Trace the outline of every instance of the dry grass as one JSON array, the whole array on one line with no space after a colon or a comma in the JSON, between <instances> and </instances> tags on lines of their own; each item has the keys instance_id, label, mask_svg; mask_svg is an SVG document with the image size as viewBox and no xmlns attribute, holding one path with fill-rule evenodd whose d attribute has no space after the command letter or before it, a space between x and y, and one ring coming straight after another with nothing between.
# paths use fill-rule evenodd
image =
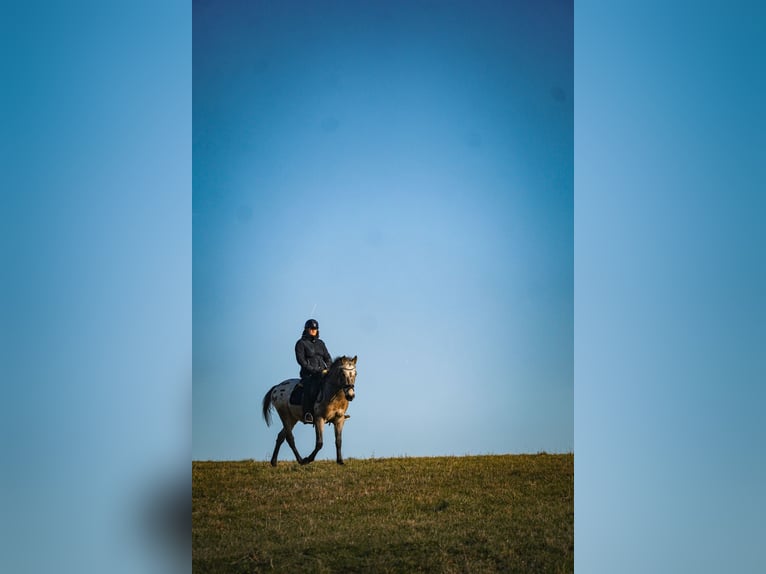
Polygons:
<instances>
[{"instance_id":1,"label":"dry grass","mask_svg":"<svg viewBox=\"0 0 766 574\"><path fill-rule=\"evenodd\" d=\"M348 460L344 468L326 460L306 466L282 462L276 469L263 462L193 462L193 569L195 573L304 572L525 572L573 572L574 548L573 455L524 455Z\"/></svg>"}]
</instances>

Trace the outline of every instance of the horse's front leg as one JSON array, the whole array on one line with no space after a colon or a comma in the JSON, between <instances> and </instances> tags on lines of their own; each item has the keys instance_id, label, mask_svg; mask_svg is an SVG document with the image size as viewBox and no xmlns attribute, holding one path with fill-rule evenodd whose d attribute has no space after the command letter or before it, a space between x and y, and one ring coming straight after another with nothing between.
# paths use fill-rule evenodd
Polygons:
<instances>
[{"instance_id":1,"label":"horse's front leg","mask_svg":"<svg viewBox=\"0 0 766 574\"><path fill-rule=\"evenodd\" d=\"M342 443L342 430L345 422L345 418L342 417L334 422L335 439L336 449L336 462L341 465L345 464L344 463L341 451Z\"/></svg>"},{"instance_id":2,"label":"horse's front leg","mask_svg":"<svg viewBox=\"0 0 766 574\"><path fill-rule=\"evenodd\" d=\"M313 451L309 456L304 459L304 464L309 463L314 461L316 455L323 445L323 431L325 422L325 418L317 416L314 423L316 436L316 440L315 447Z\"/></svg>"}]
</instances>

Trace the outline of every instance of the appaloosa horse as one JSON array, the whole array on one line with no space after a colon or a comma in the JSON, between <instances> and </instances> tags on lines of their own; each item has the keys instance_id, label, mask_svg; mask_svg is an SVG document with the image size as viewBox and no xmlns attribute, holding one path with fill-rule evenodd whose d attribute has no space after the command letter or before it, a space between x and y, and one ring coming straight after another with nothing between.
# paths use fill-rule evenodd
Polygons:
<instances>
[{"instance_id":1,"label":"appaloosa horse","mask_svg":"<svg viewBox=\"0 0 766 574\"><path fill-rule=\"evenodd\" d=\"M352 358L342 356L335 359L324 378L313 409L314 423L316 434L315 450L307 457L303 459L296 448L292 429L303 417L301 402L296 396L291 402L291 396L300 379L288 379L271 388L265 395L263 401L263 417L269 427L271 423L271 407L275 408L283 424L283 428L278 434L274 451L270 463L276 467L278 454L281 444L286 440L300 464L307 464L313 461L316 455L323 445L323 432L325 423L333 423L335 431L336 459L337 464L344 464L341 452L342 432L349 402L355 398L356 356Z\"/></svg>"}]
</instances>

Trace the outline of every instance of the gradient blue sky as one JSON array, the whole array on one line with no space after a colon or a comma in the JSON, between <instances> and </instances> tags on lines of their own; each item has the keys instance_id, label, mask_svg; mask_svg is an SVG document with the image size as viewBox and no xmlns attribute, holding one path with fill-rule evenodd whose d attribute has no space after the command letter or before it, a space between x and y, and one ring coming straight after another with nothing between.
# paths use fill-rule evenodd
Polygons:
<instances>
[{"instance_id":1,"label":"gradient blue sky","mask_svg":"<svg viewBox=\"0 0 766 574\"><path fill-rule=\"evenodd\" d=\"M766 81L762 51L766 4L746 1L696 3L650 0L639 3L579 1L575 15L575 445L576 571L592 573L765 572L766 436L762 406L766 397L766 194ZM0 64L3 70L0 151L0 393L0 572L168 572L157 551L169 543L140 518L174 484L185 501L189 492L192 291L191 160L192 73L191 6L183 1L94 4L75 0L66 4L10 3L0 22ZM305 316L297 310L273 347L286 354ZM345 352L344 330L322 315L332 352ZM256 411L247 413L253 442L262 438ZM177 572L190 571L188 547L181 545ZM360 435L358 415L349 424L346 442ZM294 368L283 355L272 376ZM352 408L361 409L369 399L362 395Z\"/></svg>"},{"instance_id":2,"label":"gradient blue sky","mask_svg":"<svg viewBox=\"0 0 766 574\"><path fill-rule=\"evenodd\" d=\"M766 140L766 77L762 53L766 6L753 2L707 2L696 4L654 1L629 4L578 2L576 11L575 88L576 209L575 242L575 410L576 416L575 527L577 572L766 572L764 509L766 505L766 428L762 409L766 400Z\"/></svg>"},{"instance_id":3,"label":"gradient blue sky","mask_svg":"<svg viewBox=\"0 0 766 574\"><path fill-rule=\"evenodd\" d=\"M166 496L189 486L191 375L191 74L191 8L184 2L93 3L76 1L64 3L4 4L0 23L0 223L0 573L59 572L165 573L178 561L175 551L166 555L156 514Z\"/></svg>"},{"instance_id":4,"label":"gradient blue sky","mask_svg":"<svg viewBox=\"0 0 766 574\"><path fill-rule=\"evenodd\" d=\"M331 355L358 355L358 394L345 435L344 454L351 457L573 451L573 16L571 2L410 3L194 3L193 27L193 459L268 459L278 428L267 428L259 413L261 398L271 385L298 374L293 349L306 318L316 317ZM299 449L308 450L314 434L303 425L297 429ZM328 446L319 458L335 456Z\"/></svg>"}]
</instances>

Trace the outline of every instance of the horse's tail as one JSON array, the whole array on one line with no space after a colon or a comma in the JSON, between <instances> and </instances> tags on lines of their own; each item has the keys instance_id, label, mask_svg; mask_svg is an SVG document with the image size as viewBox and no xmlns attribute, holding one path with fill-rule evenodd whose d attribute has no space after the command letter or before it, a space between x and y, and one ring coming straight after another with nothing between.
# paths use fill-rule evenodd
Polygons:
<instances>
[{"instance_id":1,"label":"horse's tail","mask_svg":"<svg viewBox=\"0 0 766 574\"><path fill-rule=\"evenodd\" d=\"M272 418L271 415L271 410L272 406L271 395L274 388L273 386L265 395L263 399L263 405L262 409L263 417L267 425L270 426Z\"/></svg>"}]
</instances>

